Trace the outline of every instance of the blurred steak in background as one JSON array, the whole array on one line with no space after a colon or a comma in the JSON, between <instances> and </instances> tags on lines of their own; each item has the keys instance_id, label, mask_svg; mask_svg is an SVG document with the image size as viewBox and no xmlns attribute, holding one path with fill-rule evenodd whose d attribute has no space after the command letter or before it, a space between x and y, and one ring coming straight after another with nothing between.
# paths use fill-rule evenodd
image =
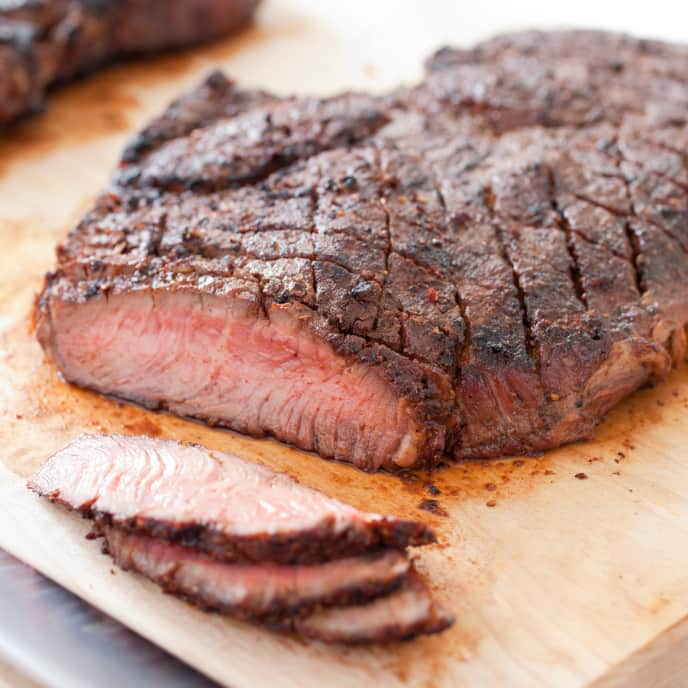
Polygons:
<instances>
[{"instance_id":1,"label":"blurred steak in background","mask_svg":"<svg viewBox=\"0 0 688 688\"><path fill-rule=\"evenodd\" d=\"M155 53L213 39L233 31L247 21L260 0L0 0L0 126L43 107L46 89L53 84L80 76L120 57Z\"/></svg>"}]
</instances>

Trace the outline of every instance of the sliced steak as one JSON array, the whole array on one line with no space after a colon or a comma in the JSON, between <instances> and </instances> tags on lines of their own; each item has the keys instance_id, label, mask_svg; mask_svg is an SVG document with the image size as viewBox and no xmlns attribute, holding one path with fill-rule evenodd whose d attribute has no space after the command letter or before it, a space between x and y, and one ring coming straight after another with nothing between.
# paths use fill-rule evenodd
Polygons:
<instances>
[{"instance_id":1,"label":"sliced steak","mask_svg":"<svg viewBox=\"0 0 688 688\"><path fill-rule=\"evenodd\" d=\"M213 611L260 623L273 629L331 643L356 644L407 640L420 635L441 632L453 624L453 617L434 603L427 587L411 569L411 563L403 553L393 550L351 559L342 559L310 566L287 566L268 563L250 564L232 564L222 563L188 549L146 536L133 535L116 528L105 528L104 548L121 568L138 572L155 582L166 592L182 598L207 611Z\"/></svg>"},{"instance_id":2,"label":"sliced steak","mask_svg":"<svg viewBox=\"0 0 688 688\"><path fill-rule=\"evenodd\" d=\"M190 546L219 560L230 561L268 561L286 564L315 562L358 555L387 548L402 549L407 546L434 542L434 535L425 524L362 512L312 489L300 485L290 477L234 456L172 441L120 436L83 436L51 457L31 481L30 486L35 492L78 511L102 525L115 526L127 532L152 536L184 546Z\"/></svg>"},{"instance_id":3,"label":"sliced steak","mask_svg":"<svg viewBox=\"0 0 688 688\"><path fill-rule=\"evenodd\" d=\"M116 528L106 528L104 547L121 568L139 572L157 583L167 592L184 598L202 608L273 624L286 616L305 616L319 606L346 605L362 602L387 593L398 587L408 574L411 564L404 552L389 550L357 558L341 559L319 564L287 566L265 562L257 564L225 564L191 550L148 536L133 535Z\"/></svg>"},{"instance_id":4,"label":"sliced steak","mask_svg":"<svg viewBox=\"0 0 688 688\"><path fill-rule=\"evenodd\" d=\"M205 610L231 615L275 629L329 642L352 643L394 641L443 630L453 623L453 618L434 604L404 548L408 544L424 544L434 538L424 524L364 513L297 484L292 478L230 455L167 440L113 436L84 436L51 457L27 485L34 491L75 509L95 522L88 538L103 536L103 548L122 569L139 572L167 591Z\"/></svg>"},{"instance_id":5,"label":"sliced steak","mask_svg":"<svg viewBox=\"0 0 688 688\"><path fill-rule=\"evenodd\" d=\"M10 0L0 1L0 125L41 108L47 87L93 70L120 57L155 53L212 39L233 31L247 21L257 6L259 0L147 0Z\"/></svg>"},{"instance_id":6,"label":"sliced steak","mask_svg":"<svg viewBox=\"0 0 688 688\"><path fill-rule=\"evenodd\" d=\"M255 435L267 435L370 470L434 464L442 456L473 458L540 451L586 437L614 404L642 385L661 379L685 356L688 315L688 48L611 34L574 32L507 34L468 50L443 49L431 59L423 82L383 96L345 94L326 99L273 97L261 92L242 92L217 74L177 102L131 143L110 187L58 250L58 269L49 275L37 309L37 337L69 382Z\"/></svg>"}]
</instances>

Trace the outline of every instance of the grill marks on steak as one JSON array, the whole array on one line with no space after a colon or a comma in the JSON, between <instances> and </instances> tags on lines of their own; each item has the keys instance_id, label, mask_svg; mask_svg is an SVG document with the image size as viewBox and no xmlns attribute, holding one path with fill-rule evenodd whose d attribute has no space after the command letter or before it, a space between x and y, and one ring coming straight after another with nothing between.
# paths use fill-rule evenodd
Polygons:
<instances>
[{"instance_id":1,"label":"grill marks on steak","mask_svg":"<svg viewBox=\"0 0 688 688\"><path fill-rule=\"evenodd\" d=\"M72 321L69 328L53 334L39 326L58 360L75 352L78 362L67 375L70 380L151 405L159 404L183 414L199 416L257 436L267 432L327 456L350 460L367 469L409 465L442 450L446 427L430 416L450 415L452 385L429 366L419 366L385 345L385 332L370 331L378 315L375 294L384 277L385 245L375 238L386 235L386 216L377 193L343 192L338 185L369 188L374 169L364 155L338 156L325 154L287 173L274 175L260 187L207 195L165 193L151 203L135 189L115 201L106 196L61 252L63 262L90 279L77 286L57 273L52 291L64 296L52 305L53 317ZM95 291L107 295L105 318L92 317L101 310L95 299L87 315L75 302ZM123 346L132 352L132 366L150 371L148 377L126 373L118 361ZM193 363L197 351L214 351L215 356L206 356L201 370ZM94 337L100 344L97 357L89 354L89 343ZM163 330L172 324L176 337L165 337ZM275 386L275 366L283 371ZM370 409L368 417L359 413L362 405ZM378 330L386 325L378 318Z\"/></svg>"},{"instance_id":2,"label":"grill marks on steak","mask_svg":"<svg viewBox=\"0 0 688 688\"><path fill-rule=\"evenodd\" d=\"M433 602L427 587L418 577L404 547L434 542L434 535L425 524L360 511L303 486L287 476L233 456L167 440L117 436L82 436L49 459L28 484L36 493L67 506L95 522L90 536L103 536L103 548L122 569L139 572L170 593L183 598L205 610L228 614L275 629L329 642L355 643L392 641L445 630L454 620Z\"/></svg>"},{"instance_id":3,"label":"grill marks on steak","mask_svg":"<svg viewBox=\"0 0 688 688\"><path fill-rule=\"evenodd\" d=\"M39 494L66 505L104 525L112 525L129 532L157 537L181 545L191 546L219 560L268 561L288 564L307 563L389 547L396 549L434 542L434 534L424 524L364 513L299 484L291 478L235 456L209 451L197 445L183 445L176 442L118 436L83 436L51 457L31 482L31 488Z\"/></svg>"},{"instance_id":4,"label":"grill marks on steak","mask_svg":"<svg viewBox=\"0 0 688 688\"><path fill-rule=\"evenodd\" d=\"M680 62L686 49L606 34L566 32L551 34L529 33L497 38L468 51L441 50L430 63L426 79L416 87L380 97L347 94L322 100L242 93L215 74L193 94L181 98L130 146L111 188L60 249L58 271L50 276L38 309L38 336L70 381L259 435L264 433L368 469L405 467L435 461L443 452L458 458L534 452L587 436L610 406L650 379L660 379L685 354L688 212L686 94ZM145 321L147 347L134 345ZM77 325L86 328L80 342L68 333ZM184 372L195 366L199 383ZM251 340L249 321L260 335Z\"/></svg>"},{"instance_id":5,"label":"grill marks on steak","mask_svg":"<svg viewBox=\"0 0 688 688\"><path fill-rule=\"evenodd\" d=\"M466 319L470 326L470 339L463 353L456 399L461 406L463 421L462 432L454 449L455 455L465 457L488 455L501 445L503 451L520 451L529 437L535 437L538 425L537 408L541 397L537 359L533 357L530 329L519 279L507 251L501 226L493 221L491 188L485 182L467 178L472 162L464 162L462 153L447 161L449 173L442 183L442 193L450 218L453 262L461 277L460 288ZM471 151L469 161L475 160Z\"/></svg>"},{"instance_id":6,"label":"grill marks on steak","mask_svg":"<svg viewBox=\"0 0 688 688\"><path fill-rule=\"evenodd\" d=\"M21 0L0 5L0 126L22 115L41 109L47 88L56 83L68 80L120 57L135 54L149 54L180 47L221 36L241 26L252 14L257 4L257 0L179 0L175 2L160 0L141 2L134 0Z\"/></svg>"}]
</instances>

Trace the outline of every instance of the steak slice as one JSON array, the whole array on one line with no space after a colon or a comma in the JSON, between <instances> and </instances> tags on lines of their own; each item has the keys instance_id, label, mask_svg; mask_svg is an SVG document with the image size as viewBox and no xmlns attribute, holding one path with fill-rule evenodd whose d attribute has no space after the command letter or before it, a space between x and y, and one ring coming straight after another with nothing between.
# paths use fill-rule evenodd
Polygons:
<instances>
[{"instance_id":1,"label":"steak slice","mask_svg":"<svg viewBox=\"0 0 688 688\"><path fill-rule=\"evenodd\" d=\"M362 602L387 593L399 587L409 572L411 563L402 551L389 550L356 558L340 559L320 564L288 566L264 562L257 564L230 564L222 563L188 549L147 536L133 535L116 528L105 528L104 548L122 569L137 571L161 586L164 591L184 598L202 608L265 623L277 623L286 616L305 616L319 606L344 605Z\"/></svg>"},{"instance_id":2,"label":"steak slice","mask_svg":"<svg viewBox=\"0 0 688 688\"><path fill-rule=\"evenodd\" d=\"M434 535L425 524L363 512L299 484L290 477L234 456L172 441L120 436L82 436L51 457L31 481L30 486L34 491L94 519L97 524L117 527L130 533L153 536L179 545L192 547L219 560L230 561L268 561L282 564L311 563L335 558L355 556L388 548L396 549L434 542Z\"/></svg>"},{"instance_id":3,"label":"steak slice","mask_svg":"<svg viewBox=\"0 0 688 688\"><path fill-rule=\"evenodd\" d=\"M155 53L216 38L236 29L249 19L259 0L147 0L19 0L0 4L0 126L20 116L41 108L47 87L94 70L104 64L125 56Z\"/></svg>"},{"instance_id":4,"label":"steak slice","mask_svg":"<svg viewBox=\"0 0 688 688\"><path fill-rule=\"evenodd\" d=\"M257 436L269 435L329 458L349 461L368 471L435 464L443 454L458 459L534 453L588 436L611 407L638 387L661 379L685 356L688 315L688 48L612 34L573 31L511 33L466 50L443 49L431 59L422 83L381 96L345 94L326 99L284 98L240 90L217 74L177 102L131 142L109 188L59 249L57 271L49 274L36 311L37 337L69 382Z\"/></svg>"},{"instance_id":5,"label":"steak slice","mask_svg":"<svg viewBox=\"0 0 688 688\"><path fill-rule=\"evenodd\" d=\"M400 589L387 596L378 598L364 605L320 610L311 615L293 620L293 627L299 635L331 643L344 643L351 644L408 640L422 634L432 634L442 632L454 623L453 617L434 603L426 586L417 576L410 576Z\"/></svg>"}]
</instances>

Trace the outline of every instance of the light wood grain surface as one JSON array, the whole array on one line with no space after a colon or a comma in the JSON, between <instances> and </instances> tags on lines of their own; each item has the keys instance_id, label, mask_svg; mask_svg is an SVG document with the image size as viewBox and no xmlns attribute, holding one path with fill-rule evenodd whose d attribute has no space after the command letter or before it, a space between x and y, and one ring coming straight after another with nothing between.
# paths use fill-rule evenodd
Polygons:
<instances>
[{"instance_id":1,"label":"light wood grain surface","mask_svg":"<svg viewBox=\"0 0 688 688\"><path fill-rule=\"evenodd\" d=\"M386 475L371 476L268 441L258 441L110 401L62 384L29 333L28 315L43 272L52 265L54 245L89 204L110 175L126 137L211 66L221 64L242 82L276 90L324 93L347 87L380 89L417 78L423 57L442 43L474 41L495 30L536 23L551 25L559 20L542 3L526 4L525 9L466 13L464 2L312 2L268 1L256 25L235 38L198 51L115 68L53 96L50 111L0 139L0 545L217 680L236 688L268 686L459 686L661 688L686 685L688 627L688 369L677 370L663 386L641 392L615 410L593 441L560 449L541 458L458 465L409 481ZM114 570L95 543L84 540L87 524L38 500L24 488L25 480L51 452L85 430L157 435L202 442L288 471L304 482L360 507L427 519L438 531L441 543L420 554L419 567L428 574L439 599L458 616L456 626L445 635L387 648L335 649L266 633L245 624L202 613L164 595L141 578ZM621 16L601 7L587 20L674 38L681 29L655 3L644 22L630 11ZM418 509L430 482L442 491L438 498L446 518ZM571 8L561 22L576 22Z\"/></svg>"}]
</instances>

